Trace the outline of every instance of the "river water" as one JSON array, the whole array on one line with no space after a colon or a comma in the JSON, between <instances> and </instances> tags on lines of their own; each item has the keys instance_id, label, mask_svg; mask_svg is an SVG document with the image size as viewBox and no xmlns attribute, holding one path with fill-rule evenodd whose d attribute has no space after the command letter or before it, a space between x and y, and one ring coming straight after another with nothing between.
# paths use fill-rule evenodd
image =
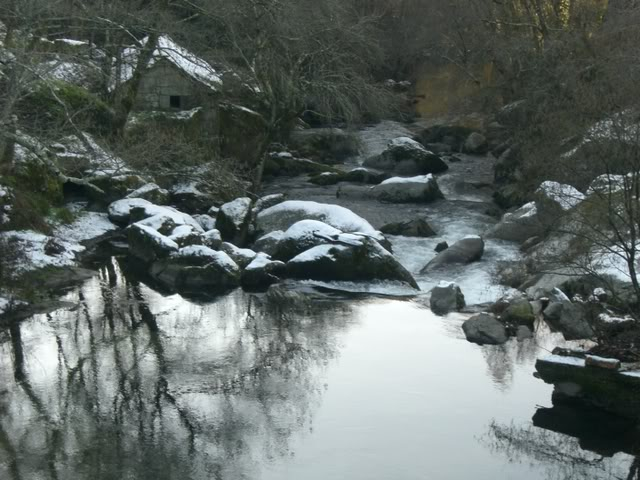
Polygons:
<instances>
[{"instance_id":1,"label":"river water","mask_svg":"<svg viewBox=\"0 0 640 480\"><path fill-rule=\"evenodd\" d=\"M100 269L99 275L64 295L65 308L32 317L0 333L0 479L204 479L307 480L532 479L626 479L634 464L637 433L621 432L600 418L597 430L587 426L598 417L594 412L571 411L578 428L563 421L534 421L542 414L553 414L552 387L533 377L535 359L563 342L541 324L532 339L489 348L467 343L460 328L468 314L432 315L422 295L409 299L357 295L285 285L275 294L252 294L237 290L218 297L189 298L156 290L130 272L125 258L114 258ZM468 158L439 181L449 200L432 206L382 206L357 198L339 198L340 203L353 209L378 226L389 219L425 214L439 233L438 239L393 239L395 254L415 273L431 258L434 241L481 232L494 221L486 212L487 192L460 183L471 166L483 173L481 159ZM485 258L476 265L441 274L461 284L469 303L491 301L504 292L493 280L493 270L499 261L518 256L514 245L488 242ZM336 202L334 188L316 188L295 179L269 187L288 191L294 197ZM383 146L381 126L362 132ZM419 283L426 291L441 277L418 276ZM402 127L394 124L383 127L394 134Z\"/></svg>"}]
</instances>

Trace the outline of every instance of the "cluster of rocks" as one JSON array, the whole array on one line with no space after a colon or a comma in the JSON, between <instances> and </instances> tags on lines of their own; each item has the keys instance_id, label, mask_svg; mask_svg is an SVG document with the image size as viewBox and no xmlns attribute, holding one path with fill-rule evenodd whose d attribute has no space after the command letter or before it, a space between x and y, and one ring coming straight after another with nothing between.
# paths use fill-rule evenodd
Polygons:
<instances>
[{"instance_id":1,"label":"cluster of rocks","mask_svg":"<svg viewBox=\"0 0 640 480\"><path fill-rule=\"evenodd\" d=\"M200 293L242 286L252 289L264 288L285 278L324 281L343 281L358 282L393 281L418 290L414 277L393 257L390 244L381 232L376 231L367 221L341 206L302 201L289 201L281 194L264 197L254 202L249 198L239 198L218 207L212 207L207 214L189 215L170 207L157 205L144 198L125 198L109 205L109 217L113 222L126 227L130 255L140 262L146 274L168 289ZM148 197L155 188L150 186L140 192Z\"/></svg>"}]
</instances>

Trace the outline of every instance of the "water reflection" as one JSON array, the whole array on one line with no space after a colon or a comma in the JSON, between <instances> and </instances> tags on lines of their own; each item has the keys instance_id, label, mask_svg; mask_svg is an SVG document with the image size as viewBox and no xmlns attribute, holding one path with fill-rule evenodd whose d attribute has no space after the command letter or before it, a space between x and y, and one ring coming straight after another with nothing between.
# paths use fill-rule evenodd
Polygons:
<instances>
[{"instance_id":1,"label":"water reflection","mask_svg":"<svg viewBox=\"0 0 640 480\"><path fill-rule=\"evenodd\" d=\"M240 292L204 304L186 300L178 296L163 296L120 275L119 266L115 261L102 270L101 275L64 299L76 303L75 309L37 316L25 323L12 325L0 344L2 390L0 444L2 478L244 478L250 476L257 459L285 454L290 433L309 424L322 390L322 372L327 362L337 354L335 337L342 327L328 324L339 315L327 315L333 310L345 309L344 305L320 305L297 312L295 320L275 313L269 298L260 303Z\"/></svg>"},{"instance_id":2,"label":"water reflection","mask_svg":"<svg viewBox=\"0 0 640 480\"><path fill-rule=\"evenodd\" d=\"M552 387L532 377L534 359L555 342L554 333L539 331L536 340L487 348L467 343L459 329L466 316L436 317L418 303L383 300L344 301L319 294L312 296L283 288L266 295L250 295L237 291L223 297L193 299L161 294L123 272L121 264L114 260L94 279L65 296L75 307L35 317L0 333L0 479L147 479L182 478L207 479L349 479L486 478L627 478L631 450L608 459L581 451L554 453L557 447L570 448L572 431L547 432L532 425L531 410L549 401ZM516 462L524 444L545 453L533 459L525 452ZM572 470L586 476L568 476L567 468L574 461L581 466ZM487 425L492 418L496 419L487 435Z\"/></svg>"}]
</instances>

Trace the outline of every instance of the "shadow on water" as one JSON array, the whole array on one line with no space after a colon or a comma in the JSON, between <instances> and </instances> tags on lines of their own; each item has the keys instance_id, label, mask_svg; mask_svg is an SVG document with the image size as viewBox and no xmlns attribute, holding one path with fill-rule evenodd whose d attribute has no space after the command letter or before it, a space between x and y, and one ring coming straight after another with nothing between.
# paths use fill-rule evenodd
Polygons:
<instances>
[{"instance_id":1,"label":"shadow on water","mask_svg":"<svg viewBox=\"0 0 640 480\"><path fill-rule=\"evenodd\" d=\"M34 478L70 479L75 478L249 478L257 459L285 454L291 431L308 425L322 391L321 370L336 354L335 336L343 326L327 327L327 322L344 315L345 304L302 303L302 308L282 310L283 303L238 292L206 302L187 300L176 295L162 295L121 274L121 267L115 260L102 269L99 277L66 296L78 306L14 324L0 339L0 474L1 478L29 479Z\"/></svg>"}]
</instances>

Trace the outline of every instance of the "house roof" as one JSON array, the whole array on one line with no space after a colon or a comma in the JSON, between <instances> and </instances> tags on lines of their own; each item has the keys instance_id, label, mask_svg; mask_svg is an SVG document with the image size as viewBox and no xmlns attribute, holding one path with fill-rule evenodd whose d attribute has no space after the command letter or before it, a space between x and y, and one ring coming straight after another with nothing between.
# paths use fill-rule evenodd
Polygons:
<instances>
[{"instance_id":1,"label":"house roof","mask_svg":"<svg viewBox=\"0 0 640 480\"><path fill-rule=\"evenodd\" d=\"M195 55L179 45L166 35L159 36L157 47L153 54L149 63L148 68L155 66L159 61L166 60L194 80L204 85L214 91L217 91L222 85L222 81L221 77L209 63ZM133 76L140 54L141 50L147 43L149 37L145 37L138 46L127 47L123 52L119 84L129 81ZM116 84L111 87L115 88Z\"/></svg>"}]
</instances>

